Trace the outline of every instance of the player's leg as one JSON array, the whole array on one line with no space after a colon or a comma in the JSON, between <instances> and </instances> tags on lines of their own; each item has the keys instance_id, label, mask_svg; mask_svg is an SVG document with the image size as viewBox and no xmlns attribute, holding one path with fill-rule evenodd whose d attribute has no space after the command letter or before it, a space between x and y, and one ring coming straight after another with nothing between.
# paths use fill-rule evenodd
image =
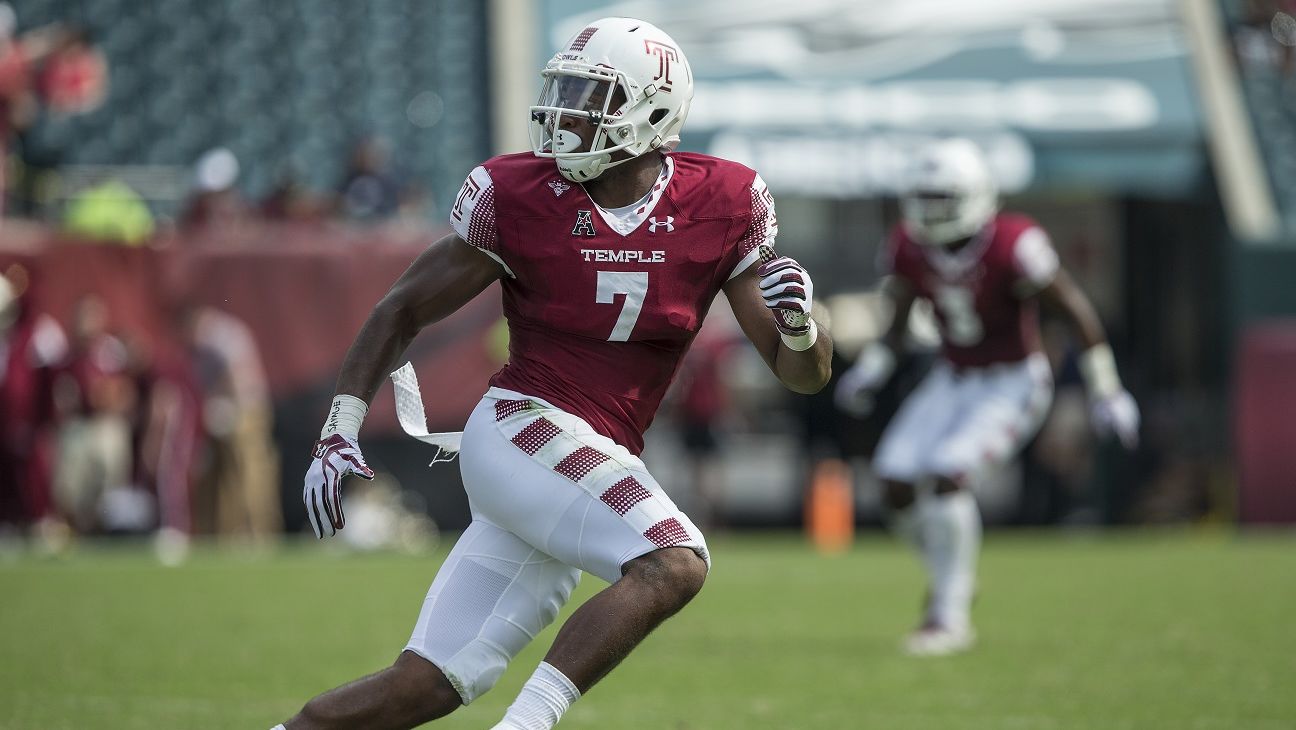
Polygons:
<instances>
[{"instance_id":1,"label":"player's leg","mask_svg":"<svg viewBox=\"0 0 1296 730\"><path fill-rule=\"evenodd\" d=\"M706 562L691 548L674 547L655 550L625 563L621 578L585 603L565 622L544 660L563 671L580 691L585 692L604 677L651 631L682 608L700 591L708 572Z\"/></svg>"},{"instance_id":2,"label":"player's leg","mask_svg":"<svg viewBox=\"0 0 1296 730\"><path fill-rule=\"evenodd\" d=\"M1032 358L1019 364L999 366L976 372L958 384L956 398L960 406L958 422L931 453L930 469L938 476L930 493L919 496L918 511L932 579L930 600L924 626L910 638L909 649L916 654L943 654L967 648L974 640L970 614L976 583L976 568L982 533L981 517L971 487L982 475L992 472L1014 457L1039 427L1051 396L1052 386L1047 364L1042 358Z\"/></svg>"},{"instance_id":3,"label":"player's leg","mask_svg":"<svg viewBox=\"0 0 1296 730\"><path fill-rule=\"evenodd\" d=\"M975 589L976 567L981 538L981 520L974 497L965 484L940 476L918 497L916 512L929 575L929 589L922 624L906 640L906 651L916 655L937 655L951 653L969 648L975 640L970 614Z\"/></svg>"},{"instance_id":4,"label":"player's leg","mask_svg":"<svg viewBox=\"0 0 1296 730\"><path fill-rule=\"evenodd\" d=\"M933 561L930 547L924 538L924 521L928 514L921 508L930 491L930 474L927 464L929 455L954 423L957 415L955 395L957 386L955 375L948 364L943 362L936 365L907 399L888 425L879 443L873 463L874 472L883 480L883 499L889 526L899 539L918 553L929 578L926 603L930 604Z\"/></svg>"},{"instance_id":5,"label":"player's leg","mask_svg":"<svg viewBox=\"0 0 1296 730\"><path fill-rule=\"evenodd\" d=\"M639 459L569 414L529 401L499 401L496 415L488 425L474 413L464 439L476 431L491 433L493 448L462 456L466 485L496 483L506 475L526 475L527 488L503 492L470 488L475 508L548 554L606 579L612 584L577 610L561 629L544 661L497 728L546 729L554 725L568 705L615 667L647 634L687 603L700 589L708 570L706 546L696 527L667 497Z\"/></svg>"},{"instance_id":6,"label":"player's leg","mask_svg":"<svg viewBox=\"0 0 1296 730\"><path fill-rule=\"evenodd\" d=\"M496 727L500 730L547 730L553 727L571 704L611 671L654 629L685 606L701 588L707 573L706 563L690 548L664 548L631 560L620 579L582 604L564 624L544 660Z\"/></svg>"},{"instance_id":7,"label":"player's leg","mask_svg":"<svg viewBox=\"0 0 1296 730\"><path fill-rule=\"evenodd\" d=\"M461 537L441 567L427 595L409 643L391 667L313 698L287 725L288 730L309 730L329 728L409 728L445 715L486 692L495 683L511 659L554 619L579 579L579 572L526 544L512 534L486 522L476 519Z\"/></svg>"},{"instance_id":8,"label":"player's leg","mask_svg":"<svg viewBox=\"0 0 1296 730\"><path fill-rule=\"evenodd\" d=\"M459 697L442 672L433 664L409 651L400 654L392 666L329 691L310 700L302 710L282 727L288 730L339 730L358 727L393 730L411 728L449 713L461 704Z\"/></svg>"}]
</instances>

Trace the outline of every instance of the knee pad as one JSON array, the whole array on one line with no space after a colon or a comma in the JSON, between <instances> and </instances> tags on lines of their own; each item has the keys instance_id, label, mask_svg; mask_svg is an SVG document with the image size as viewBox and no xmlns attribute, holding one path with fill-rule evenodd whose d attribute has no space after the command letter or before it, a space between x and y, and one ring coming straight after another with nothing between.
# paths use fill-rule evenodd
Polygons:
<instances>
[{"instance_id":1,"label":"knee pad","mask_svg":"<svg viewBox=\"0 0 1296 730\"><path fill-rule=\"evenodd\" d=\"M525 552L487 552L490 546L471 541L463 552L458 545L442 568L428 594L407 648L439 667L467 705L493 687L511 660L541 631L553 621L579 581L579 571L529 547Z\"/></svg>"}]
</instances>

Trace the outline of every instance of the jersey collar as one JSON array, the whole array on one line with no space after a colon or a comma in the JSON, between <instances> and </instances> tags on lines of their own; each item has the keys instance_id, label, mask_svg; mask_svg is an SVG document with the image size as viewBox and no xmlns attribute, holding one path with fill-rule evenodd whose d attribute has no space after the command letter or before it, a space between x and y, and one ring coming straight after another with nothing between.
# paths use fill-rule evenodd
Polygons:
<instances>
[{"instance_id":1,"label":"jersey collar","mask_svg":"<svg viewBox=\"0 0 1296 730\"><path fill-rule=\"evenodd\" d=\"M662 155L663 162L660 174L647 194L638 201L622 208L606 209L594 203L599 214L611 229L624 237L629 235L639 227L649 218L673 176L674 164L671 155Z\"/></svg>"},{"instance_id":2,"label":"jersey collar","mask_svg":"<svg viewBox=\"0 0 1296 730\"><path fill-rule=\"evenodd\" d=\"M980 259L987 249L995 234L995 222L992 220L975 234L969 243L957 251L951 253L942 247L934 246L920 246L921 250L933 267L943 276L947 277L961 275Z\"/></svg>"}]
</instances>

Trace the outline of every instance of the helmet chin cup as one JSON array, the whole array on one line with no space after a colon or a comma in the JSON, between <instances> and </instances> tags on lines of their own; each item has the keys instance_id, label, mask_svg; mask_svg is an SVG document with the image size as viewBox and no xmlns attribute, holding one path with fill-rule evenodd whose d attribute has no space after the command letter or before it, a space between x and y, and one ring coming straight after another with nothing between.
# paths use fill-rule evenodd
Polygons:
<instances>
[{"instance_id":1,"label":"helmet chin cup","mask_svg":"<svg viewBox=\"0 0 1296 730\"><path fill-rule=\"evenodd\" d=\"M615 165L610 162L610 154L603 154L591 154L575 158L569 157L560 157L556 159L557 166L561 175L572 182L581 183L588 182L596 178L604 171Z\"/></svg>"}]
</instances>

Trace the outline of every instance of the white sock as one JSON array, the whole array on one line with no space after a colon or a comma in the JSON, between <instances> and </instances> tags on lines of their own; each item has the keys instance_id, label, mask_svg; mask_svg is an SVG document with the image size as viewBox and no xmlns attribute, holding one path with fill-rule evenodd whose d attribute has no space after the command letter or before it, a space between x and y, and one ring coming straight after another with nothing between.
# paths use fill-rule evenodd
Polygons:
<instances>
[{"instance_id":1,"label":"white sock","mask_svg":"<svg viewBox=\"0 0 1296 730\"><path fill-rule=\"evenodd\" d=\"M272 730L286 730L286 728L283 724L279 724L270 729Z\"/></svg>"},{"instance_id":2,"label":"white sock","mask_svg":"<svg viewBox=\"0 0 1296 730\"><path fill-rule=\"evenodd\" d=\"M515 701L508 709L505 716L496 728L511 730L549 730L555 726L573 702L579 698L580 692L564 674L547 663L542 662L524 686Z\"/></svg>"},{"instance_id":3,"label":"white sock","mask_svg":"<svg viewBox=\"0 0 1296 730\"><path fill-rule=\"evenodd\" d=\"M926 495L918 504L923 546L931 576L932 595L928 618L950 628L970 628L970 612L975 586L975 574L982 533L981 519L974 496L965 488L952 493Z\"/></svg>"}]
</instances>

